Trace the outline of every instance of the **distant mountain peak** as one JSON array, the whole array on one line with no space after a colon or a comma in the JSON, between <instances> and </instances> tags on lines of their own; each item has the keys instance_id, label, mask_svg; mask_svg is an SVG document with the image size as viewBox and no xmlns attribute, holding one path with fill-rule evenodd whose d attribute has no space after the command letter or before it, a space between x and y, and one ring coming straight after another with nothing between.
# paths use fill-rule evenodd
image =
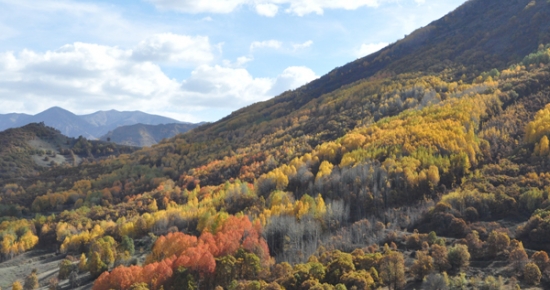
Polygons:
<instances>
[{"instance_id":1,"label":"distant mountain peak","mask_svg":"<svg viewBox=\"0 0 550 290\"><path fill-rule=\"evenodd\" d=\"M129 126L137 124L153 125L168 124L182 124L183 122L170 118L146 113L139 111L119 111L114 109L103 111L98 111L90 114L82 115L77 115L59 106L53 106L35 115L17 114L13 113L0 115L0 132L9 128L21 127L30 123L43 123L58 130L65 135L72 137L76 137L81 136L92 139L96 139L121 126Z\"/></svg>"}]
</instances>

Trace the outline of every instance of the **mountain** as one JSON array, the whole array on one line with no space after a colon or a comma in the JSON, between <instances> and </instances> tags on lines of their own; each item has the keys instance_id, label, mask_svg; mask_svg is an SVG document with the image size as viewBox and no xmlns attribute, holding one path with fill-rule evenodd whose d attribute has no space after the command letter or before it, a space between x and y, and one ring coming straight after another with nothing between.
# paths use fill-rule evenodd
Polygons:
<instances>
[{"instance_id":1,"label":"mountain","mask_svg":"<svg viewBox=\"0 0 550 290\"><path fill-rule=\"evenodd\" d=\"M22 127L9 129L0 132L0 178L1 182L7 182L7 180L23 180L30 179L52 167L74 167L86 160L87 162L123 153L129 153L138 149L135 147L123 146L101 141L90 141L83 138L77 139L65 136L58 130L52 127L47 126L43 123L32 123ZM57 110L56 113L62 113L62 111Z\"/></svg>"},{"instance_id":2,"label":"mountain","mask_svg":"<svg viewBox=\"0 0 550 290\"><path fill-rule=\"evenodd\" d=\"M31 117L31 115L25 114L10 113L8 114L0 114L0 131L6 130L6 129L14 127L14 123L15 124L27 118Z\"/></svg>"},{"instance_id":3,"label":"mountain","mask_svg":"<svg viewBox=\"0 0 550 290\"><path fill-rule=\"evenodd\" d=\"M59 107L53 107L35 115L17 121L14 127L20 127L27 124L44 122L48 126L52 127L58 130L63 134L67 136L74 137L83 136L90 139L94 139L94 134L89 130L90 128L89 124L80 117L71 112Z\"/></svg>"},{"instance_id":4,"label":"mountain","mask_svg":"<svg viewBox=\"0 0 550 290\"><path fill-rule=\"evenodd\" d=\"M59 107L53 107L35 115L19 114L14 113L10 114L0 115L0 130L4 130L23 126L27 124L43 122L47 125L57 129L67 136L74 137L82 136L89 139L97 139L103 135L116 128L122 126L138 124L154 125L176 123L191 125L190 123L183 123L173 119L156 115L147 114L139 111L124 111L122 112L114 110L106 111L100 111L86 115L78 115Z\"/></svg>"},{"instance_id":5,"label":"mountain","mask_svg":"<svg viewBox=\"0 0 550 290\"><path fill-rule=\"evenodd\" d=\"M197 127L204 124L200 123L201 124L168 124L154 125L138 124L125 126L121 126L101 137L100 140L113 142L118 144L142 147L155 145L161 141L161 140L171 138L181 133L184 133Z\"/></svg>"},{"instance_id":6,"label":"mountain","mask_svg":"<svg viewBox=\"0 0 550 290\"><path fill-rule=\"evenodd\" d=\"M27 261L27 272L16 277L22 279L47 258L28 259L47 251L81 257L81 269L89 271L96 289L162 288L175 289L183 285L198 289L484 289L550 288L550 244L550 22L550 2L526 0L470 0L455 11L374 54L345 65L311 83L267 101L242 108L223 119L131 153L83 163L68 170L54 166L22 182L16 180L0 183L0 215L9 217L0 226L1 259L16 258L12 264L0 264L0 276L6 276L16 262ZM60 264L63 272L69 272L76 259L68 258ZM9 158L1 163L8 167L14 164ZM55 274L56 268L41 271Z\"/></svg>"},{"instance_id":7,"label":"mountain","mask_svg":"<svg viewBox=\"0 0 550 290\"><path fill-rule=\"evenodd\" d=\"M176 123L191 125L190 123L183 123L173 119L156 115L147 114L139 111L126 111L122 112L114 110L110 110L108 111L99 111L95 113L87 115L82 115L81 118L96 128L93 132L98 137L106 134L107 132L122 126L126 126L138 124L150 125L154 125Z\"/></svg>"}]
</instances>

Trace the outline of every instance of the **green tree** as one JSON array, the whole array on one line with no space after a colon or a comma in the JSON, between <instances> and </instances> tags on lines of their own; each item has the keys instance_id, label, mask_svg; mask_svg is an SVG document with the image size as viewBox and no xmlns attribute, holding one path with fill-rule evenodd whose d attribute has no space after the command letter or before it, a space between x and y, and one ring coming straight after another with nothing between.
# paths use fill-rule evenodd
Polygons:
<instances>
[{"instance_id":1,"label":"green tree","mask_svg":"<svg viewBox=\"0 0 550 290\"><path fill-rule=\"evenodd\" d=\"M125 235L125 236L122 237L122 240L120 246L123 252L126 251L131 255L133 255L135 252L135 248L133 239Z\"/></svg>"},{"instance_id":2,"label":"green tree","mask_svg":"<svg viewBox=\"0 0 550 290\"><path fill-rule=\"evenodd\" d=\"M108 267L102 260L98 252L93 252L88 262L88 270L89 270L92 277L98 277L109 268Z\"/></svg>"}]
</instances>

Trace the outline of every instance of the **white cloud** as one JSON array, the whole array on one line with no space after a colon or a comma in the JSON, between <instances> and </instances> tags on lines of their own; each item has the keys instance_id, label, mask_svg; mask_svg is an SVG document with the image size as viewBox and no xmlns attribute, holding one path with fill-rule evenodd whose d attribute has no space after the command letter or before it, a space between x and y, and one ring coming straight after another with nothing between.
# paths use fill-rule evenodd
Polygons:
<instances>
[{"instance_id":1,"label":"white cloud","mask_svg":"<svg viewBox=\"0 0 550 290\"><path fill-rule=\"evenodd\" d=\"M230 13L239 7L244 5L253 6L258 14L269 17L276 16L280 6L286 6L285 12L301 16L313 13L319 14L323 14L325 9L337 9L354 10L363 7L375 7L379 5L380 0L340 0L336 1L332 0L264 0L260 1L254 0L147 0L158 8L163 9L170 9L185 13Z\"/></svg>"},{"instance_id":2,"label":"white cloud","mask_svg":"<svg viewBox=\"0 0 550 290\"><path fill-rule=\"evenodd\" d=\"M361 58L362 57L369 55L380 50L388 45L388 43L381 42L379 43L362 44L361 46L357 52L357 57Z\"/></svg>"},{"instance_id":3,"label":"white cloud","mask_svg":"<svg viewBox=\"0 0 550 290\"><path fill-rule=\"evenodd\" d=\"M229 13L233 11L238 7L248 2L247 0L146 0L149 2L153 3L157 8L175 10L180 12L189 13Z\"/></svg>"},{"instance_id":4,"label":"white cloud","mask_svg":"<svg viewBox=\"0 0 550 290\"><path fill-rule=\"evenodd\" d=\"M269 93L273 95L277 95L285 91L295 89L318 78L318 76L310 69L306 67L300 66L294 66L286 69L278 76L270 90Z\"/></svg>"},{"instance_id":5,"label":"white cloud","mask_svg":"<svg viewBox=\"0 0 550 290\"><path fill-rule=\"evenodd\" d=\"M266 100L283 92L291 89L295 89L319 77L310 69L306 67L290 67L286 69L275 79L269 78L255 78L246 70L242 68L232 68L216 66L203 65L194 70L191 77L182 83L182 89L188 100L191 100L191 105L216 107L224 107L233 109L237 109L254 102ZM181 98L184 96L175 96L175 98Z\"/></svg>"},{"instance_id":6,"label":"white cloud","mask_svg":"<svg viewBox=\"0 0 550 290\"><path fill-rule=\"evenodd\" d=\"M305 42L300 44L293 44L292 46L294 51L295 51L307 48L313 45L313 41L309 40Z\"/></svg>"},{"instance_id":7,"label":"white cloud","mask_svg":"<svg viewBox=\"0 0 550 290\"><path fill-rule=\"evenodd\" d=\"M261 48L267 48L278 49L282 47L282 42L275 40L269 40L265 41L254 41L250 46L250 50L253 51L256 49Z\"/></svg>"},{"instance_id":8,"label":"white cloud","mask_svg":"<svg viewBox=\"0 0 550 290\"><path fill-rule=\"evenodd\" d=\"M255 8L257 13L260 15L268 17L274 17L278 12L279 8L277 5L270 3L264 3L262 4L257 4Z\"/></svg>"},{"instance_id":9,"label":"white cloud","mask_svg":"<svg viewBox=\"0 0 550 290\"><path fill-rule=\"evenodd\" d=\"M178 80L168 77L156 62L168 60L182 61L179 50L166 50L164 45L152 45L146 40L132 49L122 49L118 47L84 43L77 43L65 45L56 50L43 52L24 50L17 53L9 52L0 53L0 106L11 111L34 113L52 106L57 105L78 113L88 113L102 109L134 110L138 109L150 112L162 112L177 119L189 121L199 121L194 117L199 110L217 110L221 112L234 110L258 101L265 100L289 89L293 89L318 77L307 67L288 67L276 78L253 77L242 65L253 59L248 57L238 57L234 63L227 63L220 65L201 64L192 71L190 77L185 80ZM146 46L149 58L136 58L136 52ZM178 38L171 35L169 39ZM165 39L162 35L157 39Z\"/></svg>"},{"instance_id":10,"label":"white cloud","mask_svg":"<svg viewBox=\"0 0 550 290\"><path fill-rule=\"evenodd\" d=\"M194 70L190 78L182 82L182 88L184 92L191 96L188 100L193 105L207 106L240 107L248 103L263 100L268 97L267 93L273 84L272 80L268 78L254 78L246 69L240 68L232 68L217 66L203 65Z\"/></svg>"},{"instance_id":11,"label":"white cloud","mask_svg":"<svg viewBox=\"0 0 550 290\"><path fill-rule=\"evenodd\" d=\"M142 61L169 62L174 64L193 65L197 65L209 62L213 60L212 48L209 41L208 37L200 36L193 37L168 33L155 35L141 42L134 50L132 56L136 59Z\"/></svg>"},{"instance_id":12,"label":"white cloud","mask_svg":"<svg viewBox=\"0 0 550 290\"><path fill-rule=\"evenodd\" d=\"M286 10L286 12L302 16L313 13L320 15L323 14L325 9L336 9L355 10L361 7L375 7L379 5L379 0L341 0L337 1L331 0L300 0L296 1L284 1L291 4Z\"/></svg>"}]
</instances>

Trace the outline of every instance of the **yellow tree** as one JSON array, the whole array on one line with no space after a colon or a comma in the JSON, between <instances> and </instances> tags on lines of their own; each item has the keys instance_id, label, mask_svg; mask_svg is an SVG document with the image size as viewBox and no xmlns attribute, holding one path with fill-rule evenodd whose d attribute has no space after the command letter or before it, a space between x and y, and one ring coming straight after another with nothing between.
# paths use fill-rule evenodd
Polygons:
<instances>
[{"instance_id":1,"label":"yellow tree","mask_svg":"<svg viewBox=\"0 0 550 290\"><path fill-rule=\"evenodd\" d=\"M389 289L402 289L406 282L405 277L405 270L404 259L403 255L399 252L395 251L390 251L381 259L380 275L385 283L386 283Z\"/></svg>"}]
</instances>

